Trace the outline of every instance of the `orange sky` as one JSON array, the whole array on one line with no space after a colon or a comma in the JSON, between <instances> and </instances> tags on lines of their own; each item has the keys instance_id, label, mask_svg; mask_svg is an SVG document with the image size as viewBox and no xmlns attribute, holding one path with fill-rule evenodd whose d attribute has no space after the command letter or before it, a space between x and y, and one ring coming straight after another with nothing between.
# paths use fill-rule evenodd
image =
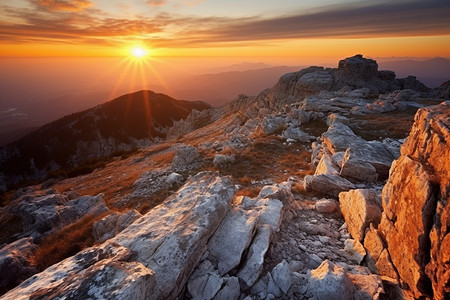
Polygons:
<instances>
[{"instance_id":1,"label":"orange sky","mask_svg":"<svg viewBox=\"0 0 450 300\"><path fill-rule=\"evenodd\" d=\"M450 57L450 0L410 0L386 1L350 0L346 1L324 0L307 1L273 0L139 0L132 1L92 0L17 0L0 3L0 57L12 57L127 56L133 46L140 45L147 48L151 56L222 57L265 57L269 59L286 58L300 58L312 60L335 60L358 53L373 57Z\"/></svg>"}]
</instances>

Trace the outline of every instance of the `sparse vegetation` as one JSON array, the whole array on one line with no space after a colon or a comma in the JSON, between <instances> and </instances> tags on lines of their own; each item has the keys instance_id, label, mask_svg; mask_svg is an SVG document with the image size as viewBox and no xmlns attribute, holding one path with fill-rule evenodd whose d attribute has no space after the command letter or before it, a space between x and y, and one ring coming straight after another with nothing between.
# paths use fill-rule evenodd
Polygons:
<instances>
[{"instance_id":1,"label":"sparse vegetation","mask_svg":"<svg viewBox=\"0 0 450 300\"><path fill-rule=\"evenodd\" d=\"M307 151L305 146L299 143L291 144L287 144L278 138L264 137L260 137L249 147L236 155L235 163L221 170L221 175L231 175L237 184L242 185L242 190L237 193L243 195L254 195L255 191L252 189L259 181L270 178L276 182L287 180L290 175L304 176L313 172L310 163L310 152Z\"/></svg>"},{"instance_id":2,"label":"sparse vegetation","mask_svg":"<svg viewBox=\"0 0 450 300\"><path fill-rule=\"evenodd\" d=\"M92 235L92 227L94 222L104 217L108 213L104 213L99 215L88 215L54 233L47 236L39 243L39 247L35 255L35 265L41 270L43 270L49 266L77 253L81 250L94 244L94 239Z\"/></svg>"},{"instance_id":3,"label":"sparse vegetation","mask_svg":"<svg viewBox=\"0 0 450 300\"><path fill-rule=\"evenodd\" d=\"M0 216L0 226L1 230L0 241L0 245L14 241L14 235L21 232L22 231L22 227L21 218L16 215L10 213L5 211Z\"/></svg>"}]
</instances>

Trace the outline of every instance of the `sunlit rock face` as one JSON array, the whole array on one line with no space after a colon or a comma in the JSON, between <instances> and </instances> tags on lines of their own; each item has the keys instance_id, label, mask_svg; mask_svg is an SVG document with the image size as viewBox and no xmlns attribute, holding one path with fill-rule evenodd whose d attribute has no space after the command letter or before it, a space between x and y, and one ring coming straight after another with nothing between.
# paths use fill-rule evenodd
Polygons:
<instances>
[{"instance_id":1,"label":"sunlit rock face","mask_svg":"<svg viewBox=\"0 0 450 300\"><path fill-rule=\"evenodd\" d=\"M450 237L449 233L450 219L450 207L448 203L450 195L450 101L434 106L420 109L415 116L415 121L409 137L401 149L402 156L391 167L389 180L383 190L382 204L384 211L380 227L381 233L387 243L387 248L393 263L402 281L406 283L414 298L428 297L436 299L448 299L450 292Z\"/></svg>"}]
</instances>

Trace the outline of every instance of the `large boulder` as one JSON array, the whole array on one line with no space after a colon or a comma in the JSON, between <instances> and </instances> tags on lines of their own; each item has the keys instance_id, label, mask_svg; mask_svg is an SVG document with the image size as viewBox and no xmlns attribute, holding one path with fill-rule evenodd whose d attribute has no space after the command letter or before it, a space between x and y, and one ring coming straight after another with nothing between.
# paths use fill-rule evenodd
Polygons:
<instances>
[{"instance_id":1,"label":"large boulder","mask_svg":"<svg viewBox=\"0 0 450 300\"><path fill-rule=\"evenodd\" d=\"M274 134L279 132L283 129L284 123L284 119L280 116L276 116L274 117L270 116L266 116L262 121L261 125L262 131L266 134Z\"/></svg>"},{"instance_id":2,"label":"large boulder","mask_svg":"<svg viewBox=\"0 0 450 300\"><path fill-rule=\"evenodd\" d=\"M315 138L307 133L306 133L299 128L290 126L285 131L284 130L282 134L285 139L289 139L305 143L305 142L309 142Z\"/></svg>"},{"instance_id":3,"label":"large boulder","mask_svg":"<svg viewBox=\"0 0 450 300\"><path fill-rule=\"evenodd\" d=\"M336 174L321 174L319 175L312 175L314 176L309 175L305 176L304 181L304 186L305 190L310 191L314 191L323 194L338 197L339 193L350 190L355 188L354 184Z\"/></svg>"},{"instance_id":4,"label":"large boulder","mask_svg":"<svg viewBox=\"0 0 450 300\"><path fill-rule=\"evenodd\" d=\"M378 65L376 61L371 59L364 58L362 55L359 54L352 57L347 58L339 61L338 68L344 71L347 75L356 77L364 79L369 79L374 77L378 75Z\"/></svg>"},{"instance_id":5,"label":"large boulder","mask_svg":"<svg viewBox=\"0 0 450 300\"><path fill-rule=\"evenodd\" d=\"M381 197L378 191L373 189L359 189L355 190L351 190L347 192L343 192L338 195L342 213L347 224L348 230L354 239L359 241L363 241L366 229L372 222L377 228L381 218Z\"/></svg>"},{"instance_id":6,"label":"large boulder","mask_svg":"<svg viewBox=\"0 0 450 300\"><path fill-rule=\"evenodd\" d=\"M53 229L59 228L74 222L84 216L91 214L101 214L109 210L101 195L95 196L84 196L71 200L65 195L56 193L45 195L25 195L18 199L18 204L12 208L12 212L21 218L24 232L37 237Z\"/></svg>"},{"instance_id":7,"label":"large boulder","mask_svg":"<svg viewBox=\"0 0 450 300\"><path fill-rule=\"evenodd\" d=\"M51 295L55 298L61 297L84 298L96 297L106 299L174 299L179 295L192 272L202 257L207 248L207 243L218 227L228 211L235 192L234 186L228 178L222 178L211 172L204 172L192 177L179 191L129 226L115 237L98 246L89 248L51 267L29 279L5 295L3 299L36 298L45 295Z\"/></svg>"},{"instance_id":8,"label":"large boulder","mask_svg":"<svg viewBox=\"0 0 450 300\"><path fill-rule=\"evenodd\" d=\"M34 255L38 247L35 243L34 245L32 238L23 238L3 247L0 251L0 274L3 274L0 278L0 295L17 285L27 278L36 273L38 270L34 264Z\"/></svg>"},{"instance_id":9,"label":"large boulder","mask_svg":"<svg viewBox=\"0 0 450 300\"><path fill-rule=\"evenodd\" d=\"M6 300L25 299L45 299L49 298L82 299L148 299L146 295L150 293L152 288L155 284L153 272L141 263L127 260L131 257L131 251L117 244L107 244L101 246L89 248L52 266L30 278L14 289L3 295L2 299Z\"/></svg>"},{"instance_id":10,"label":"large boulder","mask_svg":"<svg viewBox=\"0 0 450 300\"><path fill-rule=\"evenodd\" d=\"M347 151L344 158L342 168L343 168L342 175L362 181L373 181L377 179L381 180L387 178L389 173L389 169L392 163L395 158L382 142L376 141L367 141L358 136L347 126L341 123L337 122L329 127L327 131L322 135L324 143L332 154L340 152ZM369 163L373 168L368 166ZM373 169L375 169L376 175Z\"/></svg>"},{"instance_id":11,"label":"large boulder","mask_svg":"<svg viewBox=\"0 0 450 300\"><path fill-rule=\"evenodd\" d=\"M434 299L447 299L450 294L450 257L448 249L450 249L450 238L448 232L450 221L450 207L448 203L450 186L450 102L444 102L439 105L420 109L416 114L415 121L408 138L401 149L402 156L392 165L389 179L383 190L382 201L384 212L380 226L380 230L387 243L387 248L393 263L401 279L408 285L413 297L417 298L426 297L434 297Z\"/></svg>"},{"instance_id":12,"label":"large boulder","mask_svg":"<svg viewBox=\"0 0 450 300\"><path fill-rule=\"evenodd\" d=\"M198 151L194 146L188 145L178 145L175 151L175 155L172 161L172 167L176 170L181 170L189 168L191 168L196 162L200 157L200 155Z\"/></svg>"}]
</instances>

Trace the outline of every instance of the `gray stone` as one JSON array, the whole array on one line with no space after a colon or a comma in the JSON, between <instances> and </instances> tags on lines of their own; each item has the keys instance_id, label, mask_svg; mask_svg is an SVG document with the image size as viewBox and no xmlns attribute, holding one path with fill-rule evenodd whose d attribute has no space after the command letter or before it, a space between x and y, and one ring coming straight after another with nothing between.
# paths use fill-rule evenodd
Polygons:
<instances>
[{"instance_id":1,"label":"gray stone","mask_svg":"<svg viewBox=\"0 0 450 300\"><path fill-rule=\"evenodd\" d=\"M276 199L280 200L286 207L289 207L291 202L295 199L291 191L290 183L286 183L284 182L279 184L266 186L263 187L257 197L257 199L261 199L265 198Z\"/></svg>"},{"instance_id":2,"label":"gray stone","mask_svg":"<svg viewBox=\"0 0 450 300\"><path fill-rule=\"evenodd\" d=\"M233 154L228 155L220 154L216 154L214 157L213 161L213 165L217 168L223 168L229 166L235 162L235 155Z\"/></svg>"},{"instance_id":3,"label":"gray stone","mask_svg":"<svg viewBox=\"0 0 450 300\"><path fill-rule=\"evenodd\" d=\"M253 236L258 215L256 211L249 210L248 211L238 208L230 209L219 227L211 238L208 244L209 258L212 262L218 266L219 274L222 276L240 264L242 255L249 245Z\"/></svg>"},{"instance_id":4,"label":"gray stone","mask_svg":"<svg viewBox=\"0 0 450 300\"><path fill-rule=\"evenodd\" d=\"M323 135L324 144L325 144L332 154L338 152L347 151L350 147L351 151L351 156L353 160L369 163L375 168L378 175L378 179L384 179L388 177L390 167L394 158L382 143L378 141L366 141L354 134L354 132L347 126L339 122L333 124Z\"/></svg>"},{"instance_id":5,"label":"gray stone","mask_svg":"<svg viewBox=\"0 0 450 300\"><path fill-rule=\"evenodd\" d=\"M227 277L225 284L222 288L216 295L213 300L238 300L241 294L240 289L239 279L236 277L229 277L228 279Z\"/></svg>"},{"instance_id":6,"label":"gray stone","mask_svg":"<svg viewBox=\"0 0 450 300\"><path fill-rule=\"evenodd\" d=\"M355 261L359 264L361 263L364 258L366 254L366 251L361 243L357 240L351 239L346 239L344 243L344 251L347 253L349 258Z\"/></svg>"},{"instance_id":7,"label":"gray stone","mask_svg":"<svg viewBox=\"0 0 450 300\"><path fill-rule=\"evenodd\" d=\"M306 133L299 128L297 127L288 127L282 134L285 139L289 139L305 143L315 139L316 138L312 136L307 133Z\"/></svg>"},{"instance_id":8,"label":"gray stone","mask_svg":"<svg viewBox=\"0 0 450 300\"><path fill-rule=\"evenodd\" d=\"M98 298L109 299L172 299L178 296L184 287L190 275L204 254L207 243L218 227L228 211L235 192L234 184L227 178L222 178L211 172L202 172L193 177L176 193L129 226L115 237L105 242L99 246L88 248L32 277L2 297L6 299L28 298L32 295L51 295L56 298L61 297L86 299L98 294Z\"/></svg>"},{"instance_id":9,"label":"gray stone","mask_svg":"<svg viewBox=\"0 0 450 300\"><path fill-rule=\"evenodd\" d=\"M189 279L187 284L187 288L189 292L193 299L200 300L208 300L212 299L220 289L224 280L218 273L214 268L210 261L205 260L195 269L193 273Z\"/></svg>"},{"instance_id":10,"label":"gray stone","mask_svg":"<svg viewBox=\"0 0 450 300\"><path fill-rule=\"evenodd\" d=\"M0 249L0 274L3 274L0 278L0 291L11 289L30 276L38 272L38 268L34 264L34 255L38 248L37 244L34 244L32 238L29 237L20 239L12 243L6 245Z\"/></svg>"},{"instance_id":11,"label":"gray stone","mask_svg":"<svg viewBox=\"0 0 450 300\"><path fill-rule=\"evenodd\" d=\"M305 176L304 181L304 186L305 190L318 192L327 195L338 197L339 193L350 190L356 187L349 181L343 178L338 175L332 174L321 174L319 175L315 175L313 176L309 175Z\"/></svg>"},{"instance_id":12,"label":"gray stone","mask_svg":"<svg viewBox=\"0 0 450 300\"><path fill-rule=\"evenodd\" d=\"M190 145L178 145L175 150L175 154L173 159L172 162L172 167L176 170L181 170L192 167L196 162L199 159L200 155L197 149L194 147Z\"/></svg>"},{"instance_id":13,"label":"gray stone","mask_svg":"<svg viewBox=\"0 0 450 300\"><path fill-rule=\"evenodd\" d=\"M284 294L288 294L287 293L292 284L292 278L288 263L284 260L276 266L272 271L272 277L274 281Z\"/></svg>"},{"instance_id":14,"label":"gray stone","mask_svg":"<svg viewBox=\"0 0 450 300\"><path fill-rule=\"evenodd\" d=\"M321 158L316 168L315 173L314 175L327 174L339 175L340 170L338 166L334 163L332 158L328 153L324 153Z\"/></svg>"},{"instance_id":15,"label":"gray stone","mask_svg":"<svg viewBox=\"0 0 450 300\"><path fill-rule=\"evenodd\" d=\"M316 300L329 300L327 299L344 300L353 299L353 295L355 291L355 287L351 281L343 268L336 265L327 260L325 260L317 269L308 271L308 284L307 293Z\"/></svg>"},{"instance_id":16,"label":"gray stone","mask_svg":"<svg viewBox=\"0 0 450 300\"><path fill-rule=\"evenodd\" d=\"M321 199L315 202L315 209L320 213L331 213L337 211L339 207L339 203L335 200L331 199Z\"/></svg>"},{"instance_id":17,"label":"gray stone","mask_svg":"<svg viewBox=\"0 0 450 300\"><path fill-rule=\"evenodd\" d=\"M331 113L327 118L326 122L327 126L329 126L333 125L333 124L338 122L343 124L348 125L349 121L349 119L337 113Z\"/></svg>"},{"instance_id":18,"label":"gray stone","mask_svg":"<svg viewBox=\"0 0 450 300\"><path fill-rule=\"evenodd\" d=\"M338 195L342 213L347 224L348 230L354 239L359 241L363 241L366 229L372 222L376 228L381 220L381 196L377 190L371 189L359 189L355 190L352 190L348 192L343 192Z\"/></svg>"},{"instance_id":19,"label":"gray stone","mask_svg":"<svg viewBox=\"0 0 450 300\"><path fill-rule=\"evenodd\" d=\"M166 179L166 183L170 185L177 184L181 183L183 180L183 176L181 174L174 172L170 174L169 174Z\"/></svg>"},{"instance_id":20,"label":"gray stone","mask_svg":"<svg viewBox=\"0 0 450 300\"><path fill-rule=\"evenodd\" d=\"M282 293L280 289L273 279L273 278L270 273L267 274L268 279L267 288L267 294L270 295L270 294L276 297L280 297L282 294Z\"/></svg>"},{"instance_id":21,"label":"gray stone","mask_svg":"<svg viewBox=\"0 0 450 300\"><path fill-rule=\"evenodd\" d=\"M249 287L253 285L259 277L262 270L263 265L264 261L264 257L269 247L272 230L268 225L264 225L259 227L247 254L243 267L238 271L237 276Z\"/></svg>"},{"instance_id":22,"label":"gray stone","mask_svg":"<svg viewBox=\"0 0 450 300\"><path fill-rule=\"evenodd\" d=\"M284 122L282 117L276 117L266 116L262 121L261 126L262 124L262 129L265 134L269 134L269 135L277 133L281 131L284 125Z\"/></svg>"},{"instance_id":23,"label":"gray stone","mask_svg":"<svg viewBox=\"0 0 450 300\"><path fill-rule=\"evenodd\" d=\"M257 201L255 207L259 212L257 223L259 226L264 225L269 225L273 233L274 232L278 231L280 225L282 220L283 212L283 204L280 200L276 199L264 198L266 199L261 199Z\"/></svg>"},{"instance_id":24,"label":"gray stone","mask_svg":"<svg viewBox=\"0 0 450 300\"><path fill-rule=\"evenodd\" d=\"M296 85L296 89L304 90L312 92L319 92L323 90L329 90L332 85L334 80L332 75L328 72L323 70L316 71L307 73L300 77L300 78Z\"/></svg>"},{"instance_id":25,"label":"gray stone","mask_svg":"<svg viewBox=\"0 0 450 300\"><path fill-rule=\"evenodd\" d=\"M368 162L360 159L353 155L353 151L350 147L349 149L347 149L343 158L340 173L342 177L364 182L376 182L378 178L377 172L374 166Z\"/></svg>"},{"instance_id":26,"label":"gray stone","mask_svg":"<svg viewBox=\"0 0 450 300\"><path fill-rule=\"evenodd\" d=\"M103 242L115 236L131 224L137 219L142 216L138 211L134 210L130 210L122 214L115 212L105 217L98 221L93 224L93 236L96 242L99 243Z\"/></svg>"}]
</instances>

